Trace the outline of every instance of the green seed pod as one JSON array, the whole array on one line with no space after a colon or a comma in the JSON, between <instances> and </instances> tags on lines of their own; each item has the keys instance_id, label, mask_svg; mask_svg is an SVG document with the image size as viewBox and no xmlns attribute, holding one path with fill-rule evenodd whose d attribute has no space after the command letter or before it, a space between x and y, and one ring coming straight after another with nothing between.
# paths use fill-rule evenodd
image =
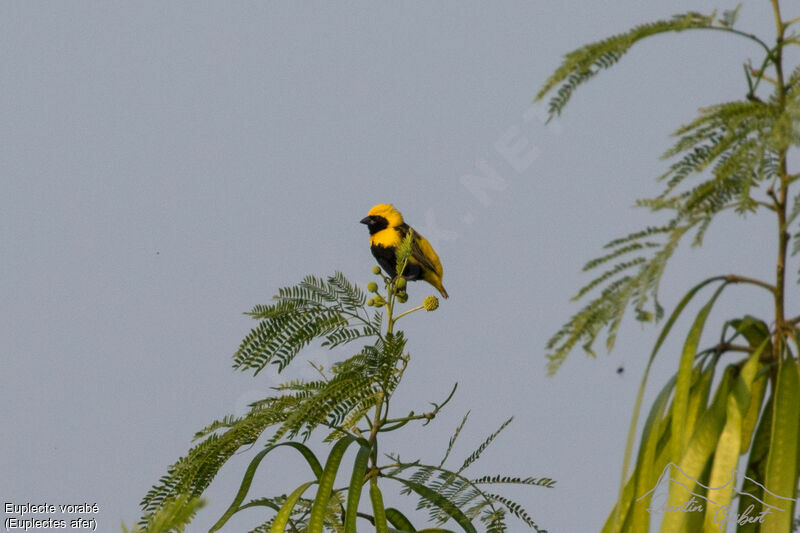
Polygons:
<instances>
[{"instance_id":1,"label":"green seed pod","mask_svg":"<svg viewBox=\"0 0 800 533\"><path fill-rule=\"evenodd\" d=\"M374 266L372 269L372 273L376 275L379 275L381 272L381 270L379 266Z\"/></svg>"},{"instance_id":2,"label":"green seed pod","mask_svg":"<svg viewBox=\"0 0 800 533\"><path fill-rule=\"evenodd\" d=\"M376 293L378 289L378 286L376 282L372 281L367 284L367 288L368 292L372 293Z\"/></svg>"},{"instance_id":3,"label":"green seed pod","mask_svg":"<svg viewBox=\"0 0 800 533\"><path fill-rule=\"evenodd\" d=\"M397 289L402 289L406 287L406 280L404 277L400 277L395 281L395 285Z\"/></svg>"},{"instance_id":4,"label":"green seed pod","mask_svg":"<svg viewBox=\"0 0 800 533\"><path fill-rule=\"evenodd\" d=\"M374 306L375 304L375 302L373 298L371 298L367 300L366 303L367 306Z\"/></svg>"}]
</instances>

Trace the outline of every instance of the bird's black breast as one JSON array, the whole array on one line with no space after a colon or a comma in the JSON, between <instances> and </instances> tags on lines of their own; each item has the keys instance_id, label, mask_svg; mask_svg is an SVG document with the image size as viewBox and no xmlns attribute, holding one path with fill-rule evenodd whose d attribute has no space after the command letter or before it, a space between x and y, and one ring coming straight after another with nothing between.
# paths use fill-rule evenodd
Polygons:
<instances>
[{"instance_id":1,"label":"bird's black breast","mask_svg":"<svg viewBox=\"0 0 800 533\"><path fill-rule=\"evenodd\" d=\"M395 247L387 247L376 245L371 245L371 251L378 263L390 277L395 277L396 273L396 251Z\"/></svg>"},{"instance_id":2,"label":"bird's black breast","mask_svg":"<svg viewBox=\"0 0 800 533\"><path fill-rule=\"evenodd\" d=\"M378 263L389 276L393 278L396 276L396 247L387 247L376 245L371 245L371 251ZM415 280L421 277L422 271L420 266L409 261L402 274L410 280Z\"/></svg>"}]
</instances>

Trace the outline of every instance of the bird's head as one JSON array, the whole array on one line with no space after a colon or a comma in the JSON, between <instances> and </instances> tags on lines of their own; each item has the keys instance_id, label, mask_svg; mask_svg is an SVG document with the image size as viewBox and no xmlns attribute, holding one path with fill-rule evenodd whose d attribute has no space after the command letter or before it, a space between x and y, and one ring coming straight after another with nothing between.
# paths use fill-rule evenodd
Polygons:
<instances>
[{"instance_id":1,"label":"bird's head","mask_svg":"<svg viewBox=\"0 0 800 533\"><path fill-rule=\"evenodd\" d=\"M367 226L371 235L389 227L395 227L403 223L403 219L401 213L390 204L378 204L371 208L367 216L359 222Z\"/></svg>"}]
</instances>

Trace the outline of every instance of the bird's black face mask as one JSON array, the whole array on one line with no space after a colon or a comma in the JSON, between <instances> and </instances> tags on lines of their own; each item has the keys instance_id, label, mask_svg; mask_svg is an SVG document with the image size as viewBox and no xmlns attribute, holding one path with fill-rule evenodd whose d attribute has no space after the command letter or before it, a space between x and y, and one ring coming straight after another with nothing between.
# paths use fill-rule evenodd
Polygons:
<instances>
[{"instance_id":1,"label":"bird's black face mask","mask_svg":"<svg viewBox=\"0 0 800 533\"><path fill-rule=\"evenodd\" d=\"M360 223L367 225L369 230L370 236L388 227L388 223L387 219L381 216L367 216L360 221Z\"/></svg>"}]
</instances>

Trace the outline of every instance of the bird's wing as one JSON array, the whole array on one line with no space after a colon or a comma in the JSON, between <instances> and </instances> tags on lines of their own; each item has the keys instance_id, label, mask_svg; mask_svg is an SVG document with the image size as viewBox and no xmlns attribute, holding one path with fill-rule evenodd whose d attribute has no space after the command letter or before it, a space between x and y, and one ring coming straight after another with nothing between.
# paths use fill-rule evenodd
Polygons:
<instances>
[{"instance_id":1,"label":"bird's wing","mask_svg":"<svg viewBox=\"0 0 800 533\"><path fill-rule=\"evenodd\" d=\"M402 238L404 239L409 229L413 232L412 248L411 251L412 258L424 268L433 272L440 277L442 276L442 267L438 256L428 241L420 234L415 230L404 223L403 225L396 227L400 233Z\"/></svg>"}]
</instances>

